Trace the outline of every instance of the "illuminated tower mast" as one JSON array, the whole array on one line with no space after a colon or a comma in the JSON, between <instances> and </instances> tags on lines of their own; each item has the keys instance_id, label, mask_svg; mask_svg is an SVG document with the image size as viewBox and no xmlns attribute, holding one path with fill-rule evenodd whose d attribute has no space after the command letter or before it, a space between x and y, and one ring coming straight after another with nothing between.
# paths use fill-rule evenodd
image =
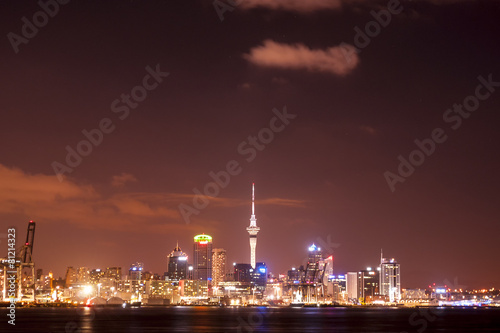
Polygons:
<instances>
[{"instance_id":1,"label":"illuminated tower mast","mask_svg":"<svg viewBox=\"0 0 500 333\"><path fill-rule=\"evenodd\" d=\"M260 227L257 227L256 222L255 213L254 192L254 182L252 185L252 212L250 220L250 226L245 229L249 232L250 242L251 257L250 255L251 262L251 266L255 269L256 263L256 257L255 252L256 254L257 233L260 231Z\"/></svg>"}]
</instances>

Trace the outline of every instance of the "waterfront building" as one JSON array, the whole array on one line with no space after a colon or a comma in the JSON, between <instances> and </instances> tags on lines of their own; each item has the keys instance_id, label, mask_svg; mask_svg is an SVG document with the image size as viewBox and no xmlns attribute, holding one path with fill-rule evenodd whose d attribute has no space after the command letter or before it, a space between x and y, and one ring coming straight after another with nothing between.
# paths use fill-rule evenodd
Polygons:
<instances>
[{"instance_id":1,"label":"waterfront building","mask_svg":"<svg viewBox=\"0 0 500 333\"><path fill-rule=\"evenodd\" d=\"M380 273L380 295L388 296L391 303L392 302L399 302L401 299L400 266L400 265L394 258L390 259L383 258L382 252L381 254Z\"/></svg>"},{"instance_id":2,"label":"waterfront building","mask_svg":"<svg viewBox=\"0 0 500 333\"><path fill-rule=\"evenodd\" d=\"M358 298L358 273L356 272L348 272L346 275L346 289L348 300L351 302L356 302L357 304Z\"/></svg>"},{"instance_id":3,"label":"waterfront building","mask_svg":"<svg viewBox=\"0 0 500 333\"><path fill-rule=\"evenodd\" d=\"M378 270L373 270L370 266L366 270L362 270L358 272L358 297L361 303L372 303L376 298L379 294L379 274Z\"/></svg>"}]
</instances>

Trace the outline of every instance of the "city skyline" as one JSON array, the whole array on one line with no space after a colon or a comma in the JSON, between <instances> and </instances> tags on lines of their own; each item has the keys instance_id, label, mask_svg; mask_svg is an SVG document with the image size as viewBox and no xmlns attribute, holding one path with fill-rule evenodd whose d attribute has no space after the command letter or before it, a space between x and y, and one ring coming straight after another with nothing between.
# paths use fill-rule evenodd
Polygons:
<instances>
[{"instance_id":1,"label":"city skyline","mask_svg":"<svg viewBox=\"0 0 500 333\"><path fill-rule=\"evenodd\" d=\"M170 254L166 256L166 268L164 272L145 269L142 262L135 262L129 265L131 270L138 265L140 265L140 270L139 275L143 272L157 276L161 279L168 277L169 280L189 279L200 280L212 280L213 268L213 264L218 261L217 270L224 266L223 272L219 272L219 277L215 280L218 282L226 280L222 276L233 271L232 266L226 265L227 261L227 251L222 248L213 248L212 237L203 233L193 237L195 241L192 257L181 251L178 240L174 249ZM290 266L288 271L302 268L306 274L305 278L308 278L309 263L316 264L319 260L325 260L328 268L323 268L328 271L325 278L333 276L344 276L348 277L351 274L361 274L361 281L363 281L363 271L366 274L377 273L375 279L380 295L385 295L392 301L401 299L401 292L402 288L412 289L425 288L429 284L436 285L436 282L427 281L416 285L408 285L400 282L400 263L393 258L389 259L383 257L383 251L381 250L379 264L374 266L358 267L357 269L344 271L335 268L334 256L329 252L325 253L320 248L313 243L307 249L309 258L306 264ZM212 261L209 265L203 264L204 268L208 269L209 273L197 274L195 266L195 254L198 250L197 246L202 243L204 245L209 244L210 251L205 254L212 253L210 257ZM451 281L447 279L443 281L438 281L437 285L467 290L478 289L479 288L467 288L467 286L460 284L456 277ZM121 269L122 266L115 267L105 266L101 267L72 265L73 266L67 266L64 280L68 280L68 270L76 268L80 269L84 268L98 270ZM178 270L176 262L175 267L171 266L173 262L172 258L180 258L183 265L184 275L171 275L171 270L175 272ZM56 279L56 276L51 269L47 269L36 267L37 271L44 271L52 276ZM272 268L268 271L266 266L266 272L275 276L283 274L286 275L286 271L280 272L271 270ZM355 290L364 284L357 281L360 277L356 276L356 280L353 285ZM232 263L235 265L247 265L252 268L251 264L242 261ZM190 276L187 272L188 266L194 270ZM495 286L482 286L480 289L489 288L498 288ZM316 259L316 253L322 254ZM258 262L257 264L266 264L265 262ZM347 294L349 294L349 288L347 288ZM320 259L324 254L325 258ZM371 267L377 267L375 270ZM60 275L58 279L62 279ZM384 274L387 275L384 279Z\"/></svg>"},{"instance_id":2,"label":"city skyline","mask_svg":"<svg viewBox=\"0 0 500 333\"><path fill-rule=\"evenodd\" d=\"M335 272L356 271L377 265L381 248L402 264L402 285L415 287L448 281L471 288L500 286L500 267L493 264L500 249L498 234L500 168L498 118L500 78L499 1L441 0L361 1L314 1L303 6L286 5L272 6L270 1L251 1L221 13L210 1L169 2L113 1L102 2L70 2L58 5L57 13L46 14L45 2L8 1L0 3L0 30L5 36L0 44L2 108L0 164L0 248L7 228L16 227L23 242L27 220L38 222L32 258L38 268L51 269L56 276L64 276L67 266L124 267L139 261L152 272L165 272L166 258L177 242L192 260L192 237L202 233L213 236L214 247L226 249L228 262L249 262L249 184L255 183L259 232L256 259L276 273L304 264L307 249L312 243L334 254Z\"/></svg>"},{"instance_id":3,"label":"city skyline","mask_svg":"<svg viewBox=\"0 0 500 333\"><path fill-rule=\"evenodd\" d=\"M194 259L197 252L197 245L202 243L207 244L208 242L210 251L205 253L211 258L207 260L211 263L210 264L201 266L206 267L209 273L202 274L203 276L207 276L211 278L212 270L212 262L211 264L212 256L207 254L210 253L214 254L213 250L222 251L224 252L224 260L226 260L226 249L219 248L218 244L212 251L212 236L202 233L194 236L194 248L191 255L183 253L177 239L175 247L171 254L166 255L165 265L166 267L164 271L154 271L154 269L148 269L147 271L152 274L159 274L161 277L164 273L168 275L168 267L171 261L171 257L177 252L182 256L185 261L187 270L187 264L193 264L194 276L197 276L196 271ZM427 284L432 283L436 284L436 281L422 281L417 284L408 285L404 283L402 284L399 283L399 263L396 262L394 258L390 259L384 258L382 250L381 249L379 268L381 268L385 265L397 265L397 271L398 281L397 285L401 288L401 286L408 288L421 288L426 286ZM354 269L337 269L334 261L332 258L333 266L333 274L343 274L347 275L352 271L356 272L369 271L375 266L369 264L365 266L359 266ZM317 240L328 246L330 252L324 253L333 257L334 253L332 252L335 247L336 249L339 244L331 243L329 237L326 241L322 238L318 236ZM453 281L447 278L442 281L437 281L442 285L450 284L451 288L454 284L458 287L467 287L466 285L458 284L458 278L454 276ZM254 203L254 183L252 183L252 213L250 221L256 221L254 213L255 212ZM73 267L81 267L102 268L98 265L70 265L65 268L66 275L68 274L67 269ZM135 258L129 266L133 267L140 262L141 270L143 267L142 262L146 260ZM312 242L307 248L309 252L313 250L322 250ZM295 265L291 265L286 269L296 269L302 265L306 268L303 261ZM278 272L273 270L271 266L270 272L277 275L286 272L286 270ZM243 260L232 260L235 262L248 264L252 264ZM50 267L45 268L35 267L37 269L44 269L53 273ZM494 285L489 286L481 285L480 288L489 287L498 287ZM110 264L101 267L112 267L116 265ZM382 275L380 278L380 285L382 288ZM33 221L29 221L29 227L31 227ZM198 276L198 279L207 279L202 277ZM54 273L54 278L59 275ZM395 299L391 294L390 299ZM117 266L120 267L129 267L126 265L124 266ZM255 259L262 261L259 257ZM296 257L294 262L298 262ZM151 267L159 266L157 264ZM206 261L208 257L203 259ZM230 269L225 272L232 271ZM351 264L349 267L353 267ZM59 278L64 275L60 275ZM473 286L477 288L478 286ZM378 276L377 281L378 283Z\"/></svg>"}]
</instances>

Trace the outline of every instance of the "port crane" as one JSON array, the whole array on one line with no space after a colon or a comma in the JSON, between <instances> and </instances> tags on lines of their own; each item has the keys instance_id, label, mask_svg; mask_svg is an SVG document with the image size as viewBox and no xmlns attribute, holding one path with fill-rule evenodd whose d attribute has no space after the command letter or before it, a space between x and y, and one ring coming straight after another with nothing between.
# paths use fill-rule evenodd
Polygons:
<instances>
[{"instance_id":1,"label":"port crane","mask_svg":"<svg viewBox=\"0 0 500 333\"><path fill-rule=\"evenodd\" d=\"M12 284L11 282L14 281L15 290L14 294L17 302L35 302L35 297L36 287L35 270L33 258L33 248L36 223L31 219L28 224L26 239L26 242L21 246L16 249L15 253L14 264L11 258L0 258L0 267L3 276L2 301L10 301L9 296ZM17 231L16 229L15 237L17 246L18 238ZM11 279L13 276L15 276L15 280Z\"/></svg>"}]
</instances>

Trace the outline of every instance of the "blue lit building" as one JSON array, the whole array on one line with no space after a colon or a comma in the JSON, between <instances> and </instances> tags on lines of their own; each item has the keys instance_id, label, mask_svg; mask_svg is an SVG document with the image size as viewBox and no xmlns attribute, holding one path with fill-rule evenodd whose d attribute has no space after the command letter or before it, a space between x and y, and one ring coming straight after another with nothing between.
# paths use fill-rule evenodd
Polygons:
<instances>
[{"instance_id":1,"label":"blue lit building","mask_svg":"<svg viewBox=\"0 0 500 333\"><path fill-rule=\"evenodd\" d=\"M256 265L255 270L253 270L252 275L252 283L255 295L261 297L264 295L267 284L267 278L268 270L267 265L263 262L257 262Z\"/></svg>"},{"instance_id":2,"label":"blue lit building","mask_svg":"<svg viewBox=\"0 0 500 333\"><path fill-rule=\"evenodd\" d=\"M142 280L143 278L143 263L138 262L133 264L132 264L129 270L129 279L132 280Z\"/></svg>"}]
</instances>

